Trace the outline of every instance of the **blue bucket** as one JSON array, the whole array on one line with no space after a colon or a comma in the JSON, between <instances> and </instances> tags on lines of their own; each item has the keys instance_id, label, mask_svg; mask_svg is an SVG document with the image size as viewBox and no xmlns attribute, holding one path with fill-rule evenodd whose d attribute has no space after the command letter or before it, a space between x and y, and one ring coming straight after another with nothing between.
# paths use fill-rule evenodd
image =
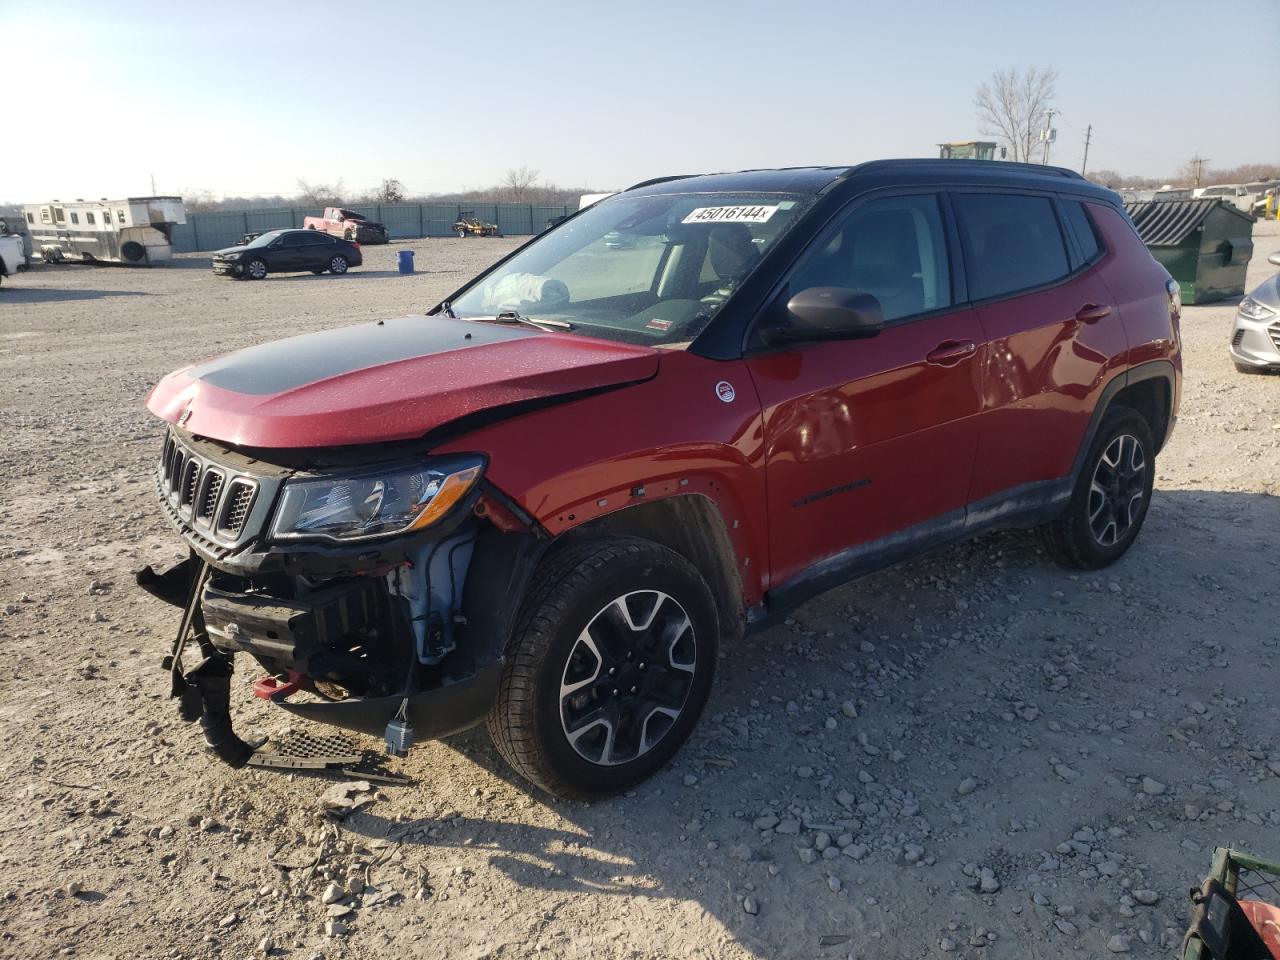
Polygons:
<instances>
[{"instance_id":1,"label":"blue bucket","mask_svg":"<svg viewBox=\"0 0 1280 960\"><path fill-rule=\"evenodd\" d=\"M398 269L400 274L412 274L414 271L414 251L406 249L398 251Z\"/></svg>"}]
</instances>

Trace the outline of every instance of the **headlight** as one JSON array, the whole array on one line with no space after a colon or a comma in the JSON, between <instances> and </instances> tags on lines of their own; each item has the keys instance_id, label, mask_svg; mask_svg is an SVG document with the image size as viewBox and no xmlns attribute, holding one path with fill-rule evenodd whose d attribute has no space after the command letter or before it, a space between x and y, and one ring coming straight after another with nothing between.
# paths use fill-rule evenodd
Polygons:
<instances>
[{"instance_id":1,"label":"headlight","mask_svg":"<svg viewBox=\"0 0 1280 960\"><path fill-rule=\"evenodd\" d=\"M1240 302L1238 308L1238 314L1248 320L1257 321L1265 320L1275 315L1276 311L1249 297L1245 297Z\"/></svg>"},{"instance_id":2,"label":"headlight","mask_svg":"<svg viewBox=\"0 0 1280 960\"><path fill-rule=\"evenodd\" d=\"M277 540L320 538L343 541L355 541L405 533L425 528L442 517L473 488L482 473L483 462L476 456L414 466L376 470L331 477L287 481L272 525L271 536Z\"/></svg>"}]
</instances>

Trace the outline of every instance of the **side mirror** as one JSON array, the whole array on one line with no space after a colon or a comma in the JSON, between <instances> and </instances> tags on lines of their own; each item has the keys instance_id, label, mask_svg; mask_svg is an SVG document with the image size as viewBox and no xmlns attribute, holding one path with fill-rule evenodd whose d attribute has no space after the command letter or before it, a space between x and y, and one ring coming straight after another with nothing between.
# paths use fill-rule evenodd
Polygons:
<instances>
[{"instance_id":1,"label":"side mirror","mask_svg":"<svg viewBox=\"0 0 1280 960\"><path fill-rule=\"evenodd\" d=\"M1280 252L1271 254L1268 258L1268 262L1273 265L1280 266Z\"/></svg>"},{"instance_id":2,"label":"side mirror","mask_svg":"<svg viewBox=\"0 0 1280 960\"><path fill-rule=\"evenodd\" d=\"M810 341L869 338L879 334L884 324L882 308L877 298L870 294L852 289L835 287L812 287L797 293L786 304L785 316L780 325L773 330L771 339L777 341Z\"/></svg>"}]
</instances>

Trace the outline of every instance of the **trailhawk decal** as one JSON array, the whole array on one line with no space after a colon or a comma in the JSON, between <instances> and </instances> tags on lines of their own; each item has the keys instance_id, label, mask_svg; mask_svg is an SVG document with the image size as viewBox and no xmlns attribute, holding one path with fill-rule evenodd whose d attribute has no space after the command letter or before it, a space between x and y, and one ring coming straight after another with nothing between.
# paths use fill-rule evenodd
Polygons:
<instances>
[{"instance_id":1,"label":"trailhawk decal","mask_svg":"<svg viewBox=\"0 0 1280 960\"><path fill-rule=\"evenodd\" d=\"M762 223L767 222L778 209L779 205L739 205L735 206L706 207L694 209L682 220L683 224L731 222Z\"/></svg>"}]
</instances>

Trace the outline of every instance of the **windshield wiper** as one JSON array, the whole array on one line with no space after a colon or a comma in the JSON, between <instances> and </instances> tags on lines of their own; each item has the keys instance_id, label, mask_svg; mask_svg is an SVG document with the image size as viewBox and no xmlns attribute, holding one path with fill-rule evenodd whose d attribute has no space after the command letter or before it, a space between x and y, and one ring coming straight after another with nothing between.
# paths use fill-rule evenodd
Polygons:
<instances>
[{"instance_id":1,"label":"windshield wiper","mask_svg":"<svg viewBox=\"0 0 1280 960\"><path fill-rule=\"evenodd\" d=\"M545 331L549 329L572 330L574 325L566 321L543 319L535 319L527 317L514 310L506 310L497 314L493 319L497 322L529 325Z\"/></svg>"}]
</instances>

